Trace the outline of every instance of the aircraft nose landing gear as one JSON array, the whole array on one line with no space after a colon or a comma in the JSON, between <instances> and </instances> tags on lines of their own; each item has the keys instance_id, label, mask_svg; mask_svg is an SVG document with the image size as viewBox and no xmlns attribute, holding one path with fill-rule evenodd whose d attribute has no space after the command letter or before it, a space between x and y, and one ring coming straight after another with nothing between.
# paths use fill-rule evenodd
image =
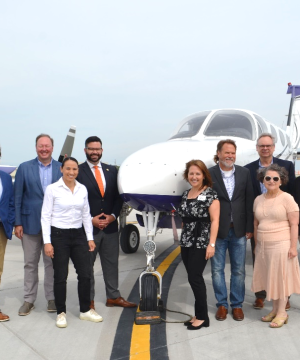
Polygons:
<instances>
[{"instance_id":1,"label":"aircraft nose landing gear","mask_svg":"<svg viewBox=\"0 0 300 360\"><path fill-rule=\"evenodd\" d=\"M136 313L135 321L137 325L148 324L155 324L161 322L160 312L163 308L163 304L161 299L162 291L162 277L160 273L154 269L154 264L156 245L153 239L155 235L159 214L159 212L148 212L150 213L143 212L143 217L148 239L145 243L143 247L146 252L147 266L145 270L140 274L139 281L139 289L140 297L139 310L141 311Z\"/></svg>"}]
</instances>

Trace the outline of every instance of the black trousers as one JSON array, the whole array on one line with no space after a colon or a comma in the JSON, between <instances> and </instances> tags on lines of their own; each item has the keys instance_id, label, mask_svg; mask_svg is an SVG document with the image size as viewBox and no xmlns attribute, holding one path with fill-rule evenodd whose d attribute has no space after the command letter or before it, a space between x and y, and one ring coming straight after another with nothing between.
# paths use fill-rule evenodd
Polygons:
<instances>
[{"instance_id":1,"label":"black trousers","mask_svg":"<svg viewBox=\"0 0 300 360\"><path fill-rule=\"evenodd\" d=\"M199 249L195 247L191 248L181 247L181 254L184 265L187 271L189 283L193 291L195 299L195 315L198 320L208 320L207 296L206 291L206 287L203 276L203 272L207 263L207 260L205 260L206 253L206 249Z\"/></svg>"},{"instance_id":2,"label":"black trousers","mask_svg":"<svg viewBox=\"0 0 300 360\"><path fill-rule=\"evenodd\" d=\"M90 267L89 246L83 228L77 229L60 229L55 227L51 227L51 240L54 250L53 266L54 270L54 290L55 302L57 310L57 315L64 311L66 314L66 295L69 260L71 258L77 274L78 284L78 293L80 308L80 312L85 312L89 311L90 301Z\"/></svg>"}]
</instances>

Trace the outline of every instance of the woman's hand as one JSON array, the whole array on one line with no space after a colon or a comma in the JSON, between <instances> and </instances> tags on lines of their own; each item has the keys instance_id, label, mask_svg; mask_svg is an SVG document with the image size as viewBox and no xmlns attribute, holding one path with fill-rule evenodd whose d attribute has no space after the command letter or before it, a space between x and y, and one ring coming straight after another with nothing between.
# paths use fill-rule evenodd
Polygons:
<instances>
[{"instance_id":1,"label":"woman's hand","mask_svg":"<svg viewBox=\"0 0 300 360\"><path fill-rule=\"evenodd\" d=\"M288 258L291 259L297 256L298 255L297 248L293 247L291 247L288 252Z\"/></svg>"},{"instance_id":2,"label":"woman's hand","mask_svg":"<svg viewBox=\"0 0 300 360\"><path fill-rule=\"evenodd\" d=\"M52 258L54 258L54 249L51 243L48 243L44 245L44 251L47 257L48 256Z\"/></svg>"},{"instance_id":3,"label":"woman's hand","mask_svg":"<svg viewBox=\"0 0 300 360\"><path fill-rule=\"evenodd\" d=\"M89 240L88 243L89 247L89 251L94 251L94 250L96 247L95 242L93 240Z\"/></svg>"},{"instance_id":4,"label":"woman's hand","mask_svg":"<svg viewBox=\"0 0 300 360\"><path fill-rule=\"evenodd\" d=\"M215 252L215 247L212 247L212 246L208 244L207 248L206 249L206 255L205 259L207 260L214 256Z\"/></svg>"}]
</instances>

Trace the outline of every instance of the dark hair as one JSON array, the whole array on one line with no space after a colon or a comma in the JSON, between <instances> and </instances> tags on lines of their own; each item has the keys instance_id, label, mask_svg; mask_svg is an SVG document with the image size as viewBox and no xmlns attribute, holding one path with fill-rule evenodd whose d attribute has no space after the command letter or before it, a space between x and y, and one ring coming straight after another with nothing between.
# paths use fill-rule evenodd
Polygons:
<instances>
[{"instance_id":1,"label":"dark hair","mask_svg":"<svg viewBox=\"0 0 300 360\"><path fill-rule=\"evenodd\" d=\"M267 167L262 168L257 171L257 178L262 184L263 182L267 172L269 171L273 171L277 172L280 178L282 186L287 184L289 179L287 170L283 167L281 167L277 164L272 164Z\"/></svg>"},{"instance_id":2,"label":"dark hair","mask_svg":"<svg viewBox=\"0 0 300 360\"><path fill-rule=\"evenodd\" d=\"M230 139L225 139L227 140L222 140L218 142L217 147L216 155L215 155L213 159L216 164L218 163L219 159L219 157L218 157L217 153L221 151L224 144L230 144L234 146L236 151L237 147L236 142Z\"/></svg>"},{"instance_id":3,"label":"dark hair","mask_svg":"<svg viewBox=\"0 0 300 360\"><path fill-rule=\"evenodd\" d=\"M211 176L206 166L203 161L199 160L192 160L186 163L186 167L183 173L183 177L187 182L188 180L188 176L189 170L191 166L196 166L200 169L203 174L204 179L203 180L203 186L213 187L212 186L212 181Z\"/></svg>"},{"instance_id":4,"label":"dark hair","mask_svg":"<svg viewBox=\"0 0 300 360\"><path fill-rule=\"evenodd\" d=\"M100 138L96 136L92 136L88 137L85 141L85 148L87 147L89 143L94 142L100 142L100 143L102 147L102 142Z\"/></svg>"},{"instance_id":5,"label":"dark hair","mask_svg":"<svg viewBox=\"0 0 300 360\"><path fill-rule=\"evenodd\" d=\"M53 138L50 137L50 135L42 133L43 134L38 135L36 138L36 146L38 141L38 140L43 137L46 137L50 139L52 144L52 146L54 146L54 142Z\"/></svg>"},{"instance_id":6,"label":"dark hair","mask_svg":"<svg viewBox=\"0 0 300 360\"><path fill-rule=\"evenodd\" d=\"M78 164L77 158L76 160L74 157L65 157L62 162L61 167L63 168L65 164L66 161L70 160L76 162L77 166Z\"/></svg>"}]
</instances>

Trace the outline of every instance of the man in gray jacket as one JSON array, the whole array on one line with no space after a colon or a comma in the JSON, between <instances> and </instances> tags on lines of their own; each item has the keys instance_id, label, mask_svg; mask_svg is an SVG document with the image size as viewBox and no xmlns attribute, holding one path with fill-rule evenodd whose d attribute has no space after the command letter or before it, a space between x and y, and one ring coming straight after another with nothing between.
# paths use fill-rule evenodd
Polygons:
<instances>
[{"instance_id":1,"label":"man in gray jacket","mask_svg":"<svg viewBox=\"0 0 300 360\"><path fill-rule=\"evenodd\" d=\"M242 305L244 301L245 291L245 264L247 240L251 238L253 234L253 189L249 170L243 167L234 164L236 157L236 143L232 140L228 139L219 141L217 148L217 153L214 158L217 165L209 169L213 183L213 189L217 192L220 203L220 219L215 254L211 259L213 287L217 301L217 308L216 319L221 321L226 319L228 311L228 306L227 291L224 272L227 248L229 253L231 266L230 293L230 307L231 305L234 320L240 321L244 319Z\"/></svg>"}]
</instances>

